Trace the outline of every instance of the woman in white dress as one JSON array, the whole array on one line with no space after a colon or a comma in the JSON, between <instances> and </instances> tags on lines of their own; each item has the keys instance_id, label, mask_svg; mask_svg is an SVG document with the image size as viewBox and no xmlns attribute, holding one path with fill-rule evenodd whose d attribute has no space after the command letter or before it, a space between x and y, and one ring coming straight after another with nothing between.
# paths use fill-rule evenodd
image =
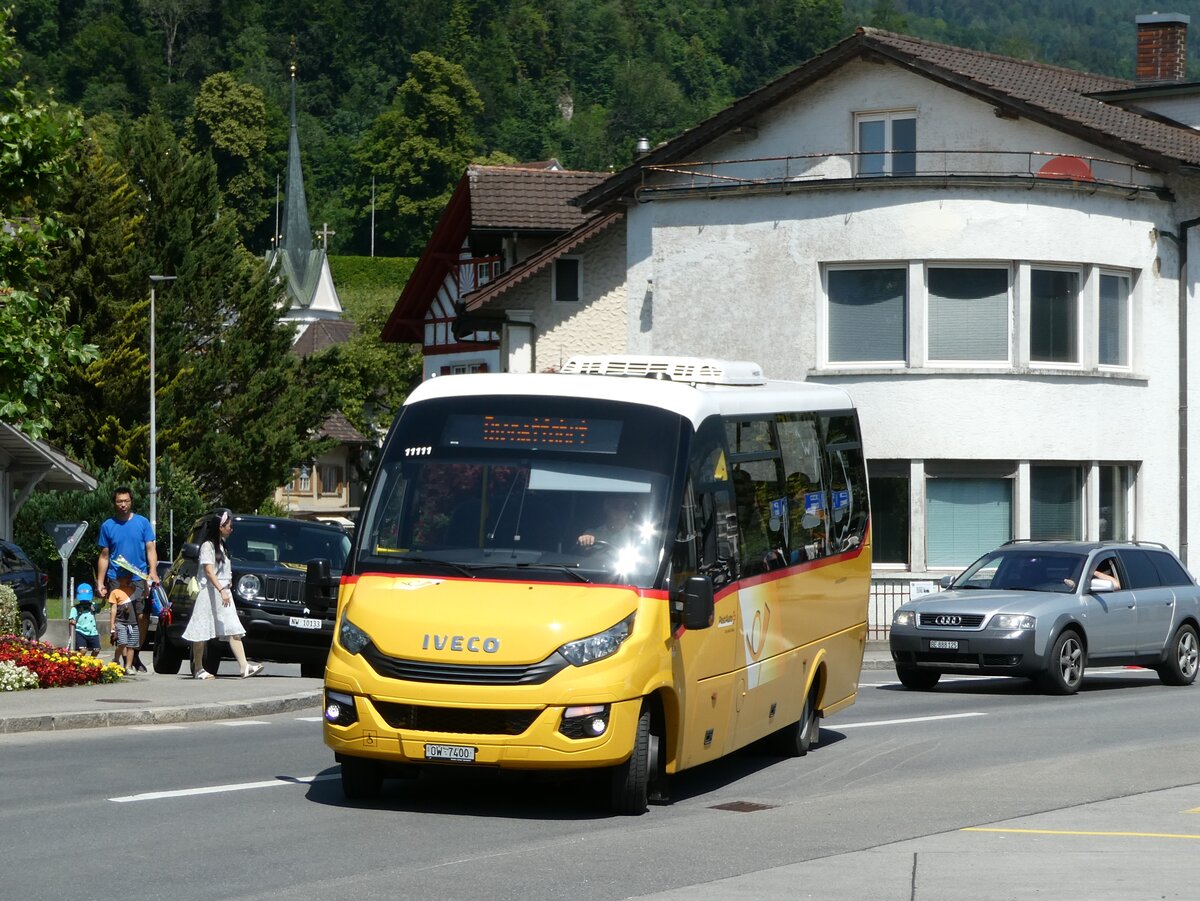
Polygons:
<instances>
[{"instance_id":1,"label":"woman in white dress","mask_svg":"<svg viewBox=\"0 0 1200 901\"><path fill-rule=\"evenodd\" d=\"M208 641L214 638L226 639L239 665L241 678L246 678L261 672L263 664L247 662L242 641L245 630L237 614L232 595L232 566L224 541L231 534L233 527L231 510L220 508L205 520L199 553L198 592L191 617L183 634L184 639L192 643L193 674L196 679L211 679L215 676L203 669L204 650Z\"/></svg>"}]
</instances>

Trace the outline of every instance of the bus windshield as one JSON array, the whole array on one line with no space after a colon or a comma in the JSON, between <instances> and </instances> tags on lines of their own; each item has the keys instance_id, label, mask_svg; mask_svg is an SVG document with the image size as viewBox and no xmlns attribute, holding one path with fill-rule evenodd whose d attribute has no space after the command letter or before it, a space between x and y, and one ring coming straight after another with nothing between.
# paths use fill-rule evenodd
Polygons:
<instances>
[{"instance_id":1,"label":"bus windshield","mask_svg":"<svg viewBox=\"0 0 1200 901\"><path fill-rule=\"evenodd\" d=\"M652 587L664 558L665 536L676 523L666 510L677 470L684 422L678 415L653 407L589 399L518 395L441 398L407 406L384 450L362 518L363 527L357 539L355 570L519 580L602 582Z\"/></svg>"}]
</instances>

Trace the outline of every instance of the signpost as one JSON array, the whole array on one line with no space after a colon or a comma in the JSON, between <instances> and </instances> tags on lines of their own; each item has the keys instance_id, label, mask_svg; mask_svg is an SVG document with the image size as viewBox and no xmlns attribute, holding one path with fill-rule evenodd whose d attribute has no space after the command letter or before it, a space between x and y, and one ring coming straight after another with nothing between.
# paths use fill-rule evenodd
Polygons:
<instances>
[{"instance_id":1,"label":"signpost","mask_svg":"<svg viewBox=\"0 0 1200 901\"><path fill-rule=\"evenodd\" d=\"M73 591L68 579L68 560L89 526L85 520L78 522L44 522L43 527L54 541L62 562L62 615L65 620L68 616L68 609L73 600Z\"/></svg>"}]
</instances>

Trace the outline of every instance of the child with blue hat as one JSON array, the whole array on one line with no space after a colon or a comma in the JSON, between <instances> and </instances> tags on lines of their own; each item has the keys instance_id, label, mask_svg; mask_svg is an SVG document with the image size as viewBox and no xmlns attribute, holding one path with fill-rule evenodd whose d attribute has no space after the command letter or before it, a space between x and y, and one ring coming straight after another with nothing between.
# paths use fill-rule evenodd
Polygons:
<instances>
[{"instance_id":1,"label":"child with blue hat","mask_svg":"<svg viewBox=\"0 0 1200 901\"><path fill-rule=\"evenodd\" d=\"M99 657L100 644L99 633L93 608L94 595L92 585L83 582L76 588L75 603L71 609L69 623L73 639L73 647L78 651L87 651L93 657Z\"/></svg>"}]
</instances>

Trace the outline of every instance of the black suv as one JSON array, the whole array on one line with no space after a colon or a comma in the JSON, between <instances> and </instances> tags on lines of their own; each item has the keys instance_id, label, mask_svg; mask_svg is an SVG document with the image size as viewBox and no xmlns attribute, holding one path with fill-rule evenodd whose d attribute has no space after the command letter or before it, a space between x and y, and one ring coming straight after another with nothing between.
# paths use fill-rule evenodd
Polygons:
<instances>
[{"instance_id":1,"label":"black suv","mask_svg":"<svg viewBox=\"0 0 1200 901\"><path fill-rule=\"evenodd\" d=\"M350 535L339 526L305 520L234 514L232 532L226 544L232 561L234 603L245 631L244 646L249 659L300 664L303 676L321 677L332 639L336 610L337 587L350 547ZM157 673L178 674L183 660L190 659L190 648L182 636L192 612L199 553L198 536L203 520L198 521L174 562L163 586L171 603L170 623L164 628L159 624L154 637L154 668ZM226 641L210 641L204 668L213 673L220 659L232 657Z\"/></svg>"},{"instance_id":2,"label":"black suv","mask_svg":"<svg viewBox=\"0 0 1200 901\"><path fill-rule=\"evenodd\" d=\"M48 577L36 567L16 544L6 540L0 540L0 582L12 588L16 596L20 613L21 634L28 639L34 640L41 637L46 631L47 623L45 610Z\"/></svg>"}]
</instances>

